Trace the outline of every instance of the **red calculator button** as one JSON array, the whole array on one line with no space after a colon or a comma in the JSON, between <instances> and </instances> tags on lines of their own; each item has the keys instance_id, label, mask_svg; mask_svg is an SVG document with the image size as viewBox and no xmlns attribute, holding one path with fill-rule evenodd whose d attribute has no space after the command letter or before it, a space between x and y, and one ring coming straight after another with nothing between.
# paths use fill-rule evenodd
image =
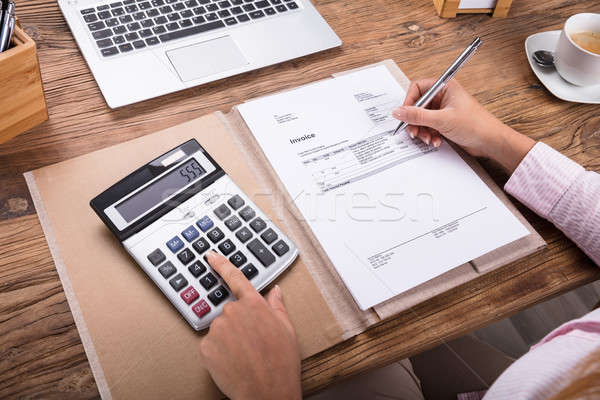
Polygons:
<instances>
[{"instance_id":1,"label":"red calculator button","mask_svg":"<svg viewBox=\"0 0 600 400\"><path fill-rule=\"evenodd\" d=\"M195 304L192 308L192 309L196 315L200 318L201 318L205 315L210 312L211 308L208 303L204 300L201 300L201 301Z\"/></svg>"},{"instance_id":2,"label":"red calculator button","mask_svg":"<svg viewBox=\"0 0 600 400\"><path fill-rule=\"evenodd\" d=\"M199 293L195 290L193 286L191 286L186 289L180 294L182 299L189 305L190 304L199 297Z\"/></svg>"}]
</instances>

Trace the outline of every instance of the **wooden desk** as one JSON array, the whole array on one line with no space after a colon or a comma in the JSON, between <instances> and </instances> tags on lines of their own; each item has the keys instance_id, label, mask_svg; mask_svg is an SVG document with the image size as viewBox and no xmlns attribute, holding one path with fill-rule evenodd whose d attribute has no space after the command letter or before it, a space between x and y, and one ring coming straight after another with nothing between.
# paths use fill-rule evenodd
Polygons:
<instances>
[{"instance_id":1,"label":"wooden desk","mask_svg":"<svg viewBox=\"0 0 600 400\"><path fill-rule=\"evenodd\" d=\"M457 75L462 84L504 122L538 140L542 140L592 170L600 171L600 115L598 106L567 103L556 99L544 89L529 68L524 51L524 39L535 32L558 29L569 15L580 12L600 12L597 1L561 0L516 0L507 19L493 19L486 15L466 15L446 20L437 17L431 0L315 0L318 9L344 42L343 47L112 111L106 105L55 2L23 0L18 3L18 15L25 29L37 42L50 119L38 127L0 146L0 356L0 397L86 398L98 396L94 380L23 178L21 173L162 129L217 110L225 111L247 99L328 77L333 73L393 57L411 79L438 75L477 34L485 41L478 55ZM600 270L549 223L519 207L548 243L547 249L437 297L303 362L303 386L310 393L342 378L412 355L502 318L534 304L599 278ZM501 185L508 177L489 163L483 163Z\"/></svg>"}]
</instances>

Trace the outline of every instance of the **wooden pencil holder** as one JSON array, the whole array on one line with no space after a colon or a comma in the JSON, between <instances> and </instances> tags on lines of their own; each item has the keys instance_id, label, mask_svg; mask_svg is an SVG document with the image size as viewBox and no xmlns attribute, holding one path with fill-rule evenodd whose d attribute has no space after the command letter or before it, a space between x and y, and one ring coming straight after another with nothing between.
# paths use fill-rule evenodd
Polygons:
<instances>
[{"instance_id":1,"label":"wooden pencil holder","mask_svg":"<svg viewBox=\"0 0 600 400\"><path fill-rule=\"evenodd\" d=\"M512 0L433 0L437 12L440 17L449 18L454 18L457 14L480 13L491 13L493 17L506 17L511 6Z\"/></svg>"},{"instance_id":2,"label":"wooden pencil holder","mask_svg":"<svg viewBox=\"0 0 600 400\"><path fill-rule=\"evenodd\" d=\"M12 47L0 54L0 143L5 142L48 119L46 104L44 96L35 42L17 24L12 37Z\"/></svg>"}]
</instances>

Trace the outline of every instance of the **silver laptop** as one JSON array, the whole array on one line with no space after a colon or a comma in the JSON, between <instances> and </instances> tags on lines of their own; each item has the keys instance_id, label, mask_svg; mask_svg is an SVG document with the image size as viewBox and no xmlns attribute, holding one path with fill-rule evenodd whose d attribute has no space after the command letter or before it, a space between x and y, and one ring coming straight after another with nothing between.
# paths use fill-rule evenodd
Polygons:
<instances>
[{"instance_id":1,"label":"silver laptop","mask_svg":"<svg viewBox=\"0 0 600 400\"><path fill-rule=\"evenodd\" d=\"M109 106L115 108L262 67L341 45L341 41L308 0L114 0L110 1L86 0L59 0L59 5L82 52Z\"/></svg>"}]
</instances>

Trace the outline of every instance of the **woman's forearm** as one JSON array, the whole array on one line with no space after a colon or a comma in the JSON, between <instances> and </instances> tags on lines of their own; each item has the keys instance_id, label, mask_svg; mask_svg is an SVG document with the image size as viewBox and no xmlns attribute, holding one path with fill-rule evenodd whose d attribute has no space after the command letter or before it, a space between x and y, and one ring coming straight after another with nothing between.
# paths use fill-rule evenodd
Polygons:
<instances>
[{"instance_id":1,"label":"woman's forearm","mask_svg":"<svg viewBox=\"0 0 600 400\"><path fill-rule=\"evenodd\" d=\"M519 133L505 124L501 124L498 128L499 131L497 135L493 135L495 142L491 148L488 157L496 161L505 168L508 172L512 174L520 163L534 146L536 142L527 136Z\"/></svg>"}]
</instances>

